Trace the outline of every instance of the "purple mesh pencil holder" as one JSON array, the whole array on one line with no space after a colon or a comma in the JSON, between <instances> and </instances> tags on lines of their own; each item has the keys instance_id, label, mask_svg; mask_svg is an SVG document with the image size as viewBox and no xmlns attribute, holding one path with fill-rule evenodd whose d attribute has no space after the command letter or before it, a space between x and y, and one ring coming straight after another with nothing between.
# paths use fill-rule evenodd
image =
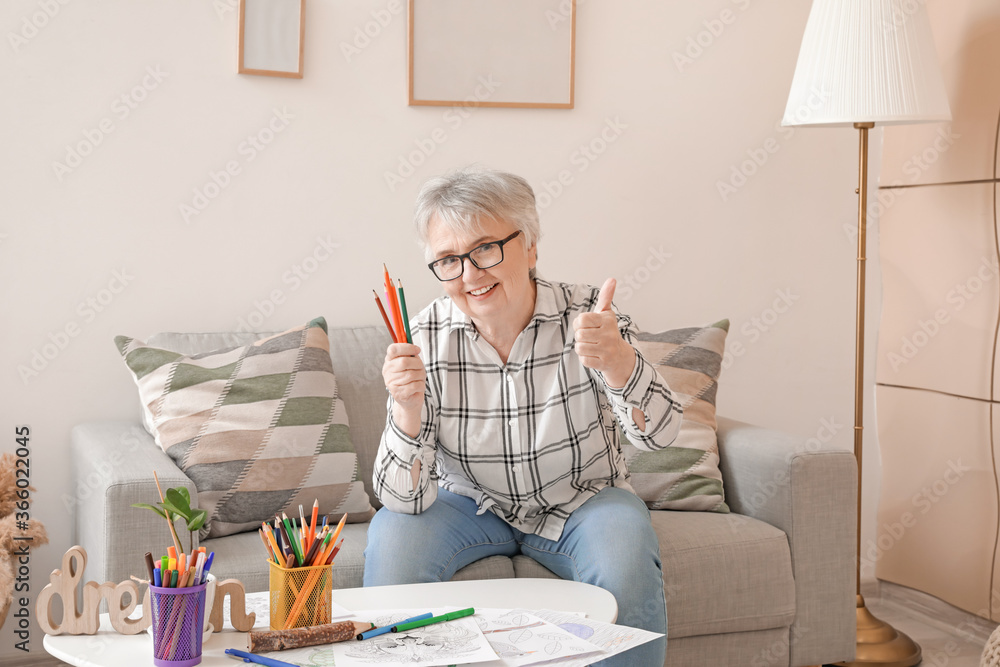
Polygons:
<instances>
[{"instance_id":1,"label":"purple mesh pencil holder","mask_svg":"<svg viewBox=\"0 0 1000 667\"><path fill-rule=\"evenodd\" d=\"M206 584L182 588L166 588L150 586L150 597L154 662L157 667L192 667L201 663L203 630L205 621Z\"/></svg>"}]
</instances>

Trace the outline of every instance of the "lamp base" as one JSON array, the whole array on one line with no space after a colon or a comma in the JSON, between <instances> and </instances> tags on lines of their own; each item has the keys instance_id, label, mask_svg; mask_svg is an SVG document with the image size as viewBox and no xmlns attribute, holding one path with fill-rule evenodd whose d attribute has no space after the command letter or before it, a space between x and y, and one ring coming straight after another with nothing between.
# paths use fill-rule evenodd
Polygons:
<instances>
[{"instance_id":1,"label":"lamp base","mask_svg":"<svg viewBox=\"0 0 1000 667\"><path fill-rule=\"evenodd\" d=\"M912 667L921 661L921 649L912 639L876 617L866 608L863 595L857 594L857 636L856 657L854 661L834 664L843 667L861 667L871 665L879 665L885 667Z\"/></svg>"}]
</instances>

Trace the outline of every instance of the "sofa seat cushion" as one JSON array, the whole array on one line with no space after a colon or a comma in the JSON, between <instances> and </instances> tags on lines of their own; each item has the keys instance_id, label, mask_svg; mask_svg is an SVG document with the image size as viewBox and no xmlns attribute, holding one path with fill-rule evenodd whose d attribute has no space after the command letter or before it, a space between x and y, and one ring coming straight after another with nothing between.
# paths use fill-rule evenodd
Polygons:
<instances>
[{"instance_id":1,"label":"sofa seat cushion","mask_svg":"<svg viewBox=\"0 0 1000 667\"><path fill-rule=\"evenodd\" d=\"M795 617L795 587L787 538L784 532L768 524L742 515L694 512L651 511L652 523L659 537L668 612L668 638L761 630L789 626Z\"/></svg>"}]
</instances>

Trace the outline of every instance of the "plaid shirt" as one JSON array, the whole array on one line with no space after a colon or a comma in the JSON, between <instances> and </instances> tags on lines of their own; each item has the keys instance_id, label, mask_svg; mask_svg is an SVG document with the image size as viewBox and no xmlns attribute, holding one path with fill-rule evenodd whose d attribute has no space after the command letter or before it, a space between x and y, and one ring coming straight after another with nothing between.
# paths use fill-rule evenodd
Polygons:
<instances>
[{"instance_id":1,"label":"plaid shirt","mask_svg":"<svg viewBox=\"0 0 1000 667\"><path fill-rule=\"evenodd\" d=\"M651 365L637 352L633 374L623 389L607 388L600 373L584 367L575 352L573 322L578 314L592 310L600 290L587 286L548 282L538 278L534 315L514 344L506 365L477 331L473 323L446 297L438 298L413 319L413 342L419 346L428 375L419 434L413 439L399 429L392 419L392 401L374 466L373 487L383 505L392 511L417 514L436 500L438 486L476 500L480 515L489 509L518 530L557 540L570 513L607 485L632 489L621 448L616 418L635 447L645 450L661 449L673 443L681 423L682 407ZM618 314L618 324L626 340L632 344L635 331L630 318ZM631 417L633 406L646 414L646 431L640 431ZM419 481L414 490L411 469L417 456L422 462Z\"/></svg>"}]
</instances>

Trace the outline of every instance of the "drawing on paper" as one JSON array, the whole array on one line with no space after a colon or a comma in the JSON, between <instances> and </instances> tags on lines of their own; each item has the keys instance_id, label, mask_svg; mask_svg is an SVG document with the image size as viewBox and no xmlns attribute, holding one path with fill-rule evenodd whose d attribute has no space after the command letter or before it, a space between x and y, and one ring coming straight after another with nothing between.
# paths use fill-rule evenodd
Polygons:
<instances>
[{"instance_id":1,"label":"drawing on paper","mask_svg":"<svg viewBox=\"0 0 1000 667\"><path fill-rule=\"evenodd\" d=\"M345 650L345 655L361 663L374 664L386 663L405 664L420 664L432 659L460 663L463 657L480 651L482 636L464 624L456 623L443 623L423 627L408 632L388 633L352 645Z\"/></svg>"}]
</instances>

